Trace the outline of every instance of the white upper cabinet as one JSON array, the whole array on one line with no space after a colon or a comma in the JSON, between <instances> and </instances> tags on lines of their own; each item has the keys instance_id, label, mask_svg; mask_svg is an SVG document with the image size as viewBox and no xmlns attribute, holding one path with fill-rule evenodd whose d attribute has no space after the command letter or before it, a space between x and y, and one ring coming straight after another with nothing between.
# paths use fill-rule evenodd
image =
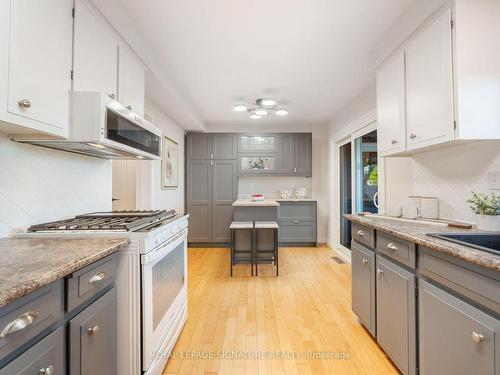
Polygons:
<instances>
[{"instance_id":1,"label":"white upper cabinet","mask_svg":"<svg viewBox=\"0 0 500 375\"><path fill-rule=\"evenodd\" d=\"M405 59L403 53L399 53L384 65L381 69L377 71L377 108L378 130L378 151L381 156L392 153L404 151L406 135L405 126Z\"/></svg>"},{"instance_id":2,"label":"white upper cabinet","mask_svg":"<svg viewBox=\"0 0 500 375\"><path fill-rule=\"evenodd\" d=\"M110 29L92 7L85 0L75 0L74 38L73 55L73 91L93 91L105 93L116 100L118 93L118 38Z\"/></svg>"},{"instance_id":3,"label":"white upper cabinet","mask_svg":"<svg viewBox=\"0 0 500 375\"><path fill-rule=\"evenodd\" d=\"M444 142L454 140L454 124L453 89L451 22L451 11L447 10L433 22L405 48L406 56L406 88L407 118L407 144L409 150Z\"/></svg>"},{"instance_id":4,"label":"white upper cabinet","mask_svg":"<svg viewBox=\"0 0 500 375\"><path fill-rule=\"evenodd\" d=\"M118 72L118 101L142 117L144 116L145 86L145 68L133 52L125 45L121 44L119 47Z\"/></svg>"},{"instance_id":5,"label":"white upper cabinet","mask_svg":"<svg viewBox=\"0 0 500 375\"><path fill-rule=\"evenodd\" d=\"M425 150L464 141L490 139L500 139L500 48L494 48L491 43L500 40L500 1L486 0L455 0L446 8L441 8L408 40L396 54L381 66L377 73L377 98L379 133L379 151L382 156L411 154ZM400 134L406 134L406 143L393 143ZM402 76L401 69L402 63L405 68Z\"/></svg>"},{"instance_id":6,"label":"white upper cabinet","mask_svg":"<svg viewBox=\"0 0 500 375\"><path fill-rule=\"evenodd\" d=\"M72 16L71 18L72 0L18 0L12 1L0 0L0 131L16 134L31 133L43 133L53 136L63 137L67 135L69 112L68 102L71 85L70 74L71 70Z\"/></svg>"}]
</instances>

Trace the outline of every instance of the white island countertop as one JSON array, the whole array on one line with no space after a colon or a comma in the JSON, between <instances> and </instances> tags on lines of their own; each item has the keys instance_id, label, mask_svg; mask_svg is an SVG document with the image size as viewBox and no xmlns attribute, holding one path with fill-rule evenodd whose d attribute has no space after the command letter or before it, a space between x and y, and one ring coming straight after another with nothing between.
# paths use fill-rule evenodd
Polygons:
<instances>
[{"instance_id":1,"label":"white island countertop","mask_svg":"<svg viewBox=\"0 0 500 375\"><path fill-rule=\"evenodd\" d=\"M232 206L237 207L276 207L280 205L276 199L266 199L258 201L255 201L251 199L246 199L242 198L237 200L233 202Z\"/></svg>"}]
</instances>

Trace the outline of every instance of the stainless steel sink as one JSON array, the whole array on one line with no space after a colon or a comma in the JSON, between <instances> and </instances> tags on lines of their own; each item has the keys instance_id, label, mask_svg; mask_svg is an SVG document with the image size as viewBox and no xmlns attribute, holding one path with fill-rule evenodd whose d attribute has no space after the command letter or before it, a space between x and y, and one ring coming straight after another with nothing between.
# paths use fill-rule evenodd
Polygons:
<instances>
[{"instance_id":1,"label":"stainless steel sink","mask_svg":"<svg viewBox=\"0 0 500 375\"><path fill-rule=\"evenodd\" d=\"M500 232L496 232L488 233L480 232L482 233L433 233L427 235L460 244L495 254L500 255Z\"/></svg>"}]
</instances>

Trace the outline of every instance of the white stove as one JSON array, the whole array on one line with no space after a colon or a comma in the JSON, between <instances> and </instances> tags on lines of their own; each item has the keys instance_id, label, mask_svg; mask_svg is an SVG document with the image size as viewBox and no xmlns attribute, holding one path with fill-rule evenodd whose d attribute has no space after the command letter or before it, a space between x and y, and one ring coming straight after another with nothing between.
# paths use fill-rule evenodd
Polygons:
<instances>
[{"instance_id":1,"label":"white stove","mask_svg":"<svg viewBox=\"0 0 500 375\"><path fill-rule=\"evenodd\" d=\"M118 314L118 375L161 375L164 367L187 318L187 247L188 215L179 215L174 211L114 211L112 212L99 212L76 216L70 219L32 226L27 233L18 234L18 237L59 238L79 238L92 237L129 238L130 244L119 250L119 263L117 276Z\"/></svg>"}]
</instances>

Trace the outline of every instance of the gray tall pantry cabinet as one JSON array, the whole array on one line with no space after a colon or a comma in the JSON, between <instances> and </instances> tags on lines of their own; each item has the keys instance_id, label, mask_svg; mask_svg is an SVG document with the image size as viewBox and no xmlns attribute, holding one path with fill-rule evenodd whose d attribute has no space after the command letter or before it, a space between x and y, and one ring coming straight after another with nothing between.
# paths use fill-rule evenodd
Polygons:
<instances>
[{"instance_id":1,"label":"gray tall pantry cabinet","mask_svg":"<svg viewBox=\"0 0 500 375\"><path fill-rule=\"evenodd\" d=\"M237 199L237 138L235 134L219 133L189 133L186 137L186 208L190 216L190 228L188 240L191 243L226 243L230 241L229 225L233 217L233 210L232 203Z\"/></svg>"}]
</instances>

